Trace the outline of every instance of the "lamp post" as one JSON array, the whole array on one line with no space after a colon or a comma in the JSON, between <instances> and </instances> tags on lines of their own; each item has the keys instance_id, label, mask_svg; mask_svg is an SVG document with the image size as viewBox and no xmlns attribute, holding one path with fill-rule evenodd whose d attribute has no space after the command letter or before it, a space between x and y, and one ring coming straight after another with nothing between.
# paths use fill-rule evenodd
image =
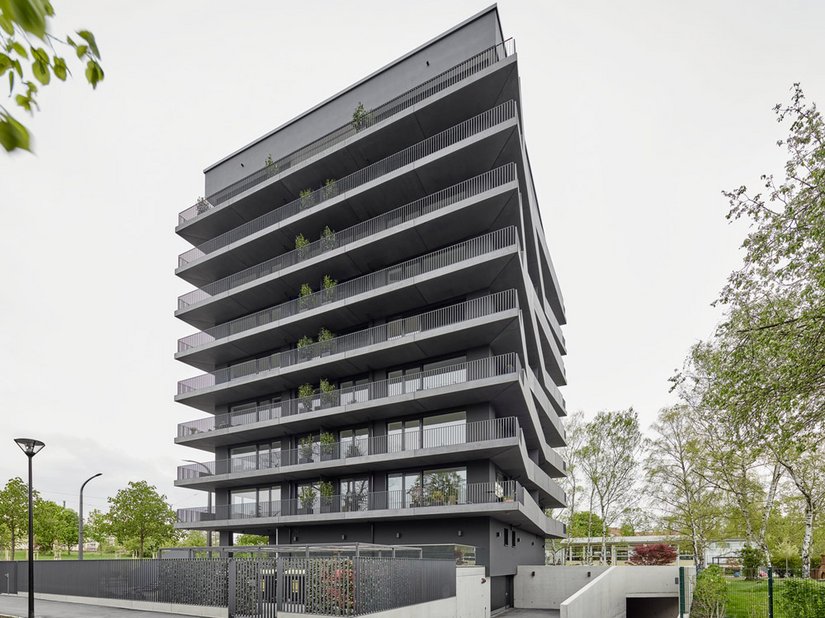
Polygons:
<instances>
[{"instance_id":1,"label":"lamp post","mask_svg":"<svg viewBox=\"0 0 825 618\"><path fill-rule=\"evenodd\" d=\"M79 514L78 537L78 560L83 560L83 546L84 542L83 531L84 522L83 517L83 491L87 483L96 478L102 475L102 473L98 473L88 478L81 486L79 497Z\"/></svg>"},{"instance_id":2,"label":"lamp post","mask_svg":"<svg viewBox=\"0 0 825 618\"><path fill-rule=\"evenodd\" d=\"M208 476L212 474L212 472L204 463L193 460L185 459L184 462L193 464L199 466L203 467L206 471ZM211 490L208 490L207 507L207 512L211 514L212 506L212 494ZM207 547L212 547L212 530L206 530L207 542ZM211 558L211 552L210 555Z\"/></svg>"},{"instance_id":3,"label":"lamp post","mask_svg":"<svg viewBox=\"0 0 825 618\"><path fill-rule=\"evenodd\" d=\"M32 486L32 458L46 445L41 441L29 438L18 438L14 440L28 458L28 471L29 475L28 490L28 618L35 618L34 607L34 571L33 548L33 509Z\"/></svg>"}]
</instances>

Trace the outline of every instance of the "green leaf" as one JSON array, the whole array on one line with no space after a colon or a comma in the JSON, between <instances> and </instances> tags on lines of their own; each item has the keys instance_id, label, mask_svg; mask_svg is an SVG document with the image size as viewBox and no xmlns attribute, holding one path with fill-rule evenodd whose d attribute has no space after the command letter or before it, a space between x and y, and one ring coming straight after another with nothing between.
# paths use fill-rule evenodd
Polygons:
<instances>
[{"instance_id":1,"label":"green leaf","mask_svg":"<svg viewBox=\"0 0 825 618\"><path fill-rule=\"evenodd\" d=\"M56 14L53 7L50 1L48 0L43 0L44 9L47 16L52 17Z\"/></svg>"},{"instance_id":2,"label":"green leaf","mask_svg":"<svg viewBox=\"0 0 825 618\"><path fill-rule=\"evenodd\" d=\"M10 94L13 91L14 87L14 78L15 74L13 71L9 72L9 90Z\"/></svg>"},{"instance_id":3,"label":"green leaf","mask_svg":"<svg viewBox=\"0 0 825 618\"><path fill-rule=\"evenodd\" d=\"M98 62L89 59L85 73L88 82L95 88L98 83L104 79L104 73Z\"/></svg>"},{"instance_id":4,"label":"green leaf","mask_svg":"<svg viewBox=\"0 0 825 618\"><path fill-rule=\"evenodd\" d=\"M8 18L6 14L0 13L0 28L8 34L8 35L13 36L14 34L14 27L12 21Z\"/></svg>"},{"instance_id":5,"label":"green leaf","mask_svg":"<svg viewBox=\"0 0 825 618\"><path fill-rule=\"evenodd\" d=\"M10 69L13 65L10 57L4 54L0 54L0 77L4 74L6 70Z\"/></svg>"},{"instance_id":6,"label":"green leaf","mask_svg":"<svg viewBox=\"0 0 825 618\"><path fill-rule=\"evenodd\" d=\"M77 46L73 39L68 35L67 34L66 39L67 42L70 46L75 47Z\"/></svg>"},{"instance_id":7,"label":"green leaf","mask_svg":"<svg viewBox=\"0 0 825 618\"><path fill-rule=\"evenodd\" d=\"M78 45L80 46L76 46L76 53L78 58L82 58L86 53L88 49L86 45Z\"/></svg>"},{"instance_id":8,"label":"green leaf","mask_svg":"<svg viewBox=\"0 0 825 618\"><path fill-rule=\"evenodd\" d=\"M42 0L9 0L9 4L11 13L12 20L18 24L22 29L42 39L46 36L46 11Z\"/></svg>"},{"instance_id":9,"label":"green leaf","mask_svg":"<svg viewBox=\"0 0 825 618\"><path fill-rule=\"evenodd\" d=\"M49 64L49 56L47 52L41 48L37 48L31 47L32 55L32 59L44 63Z\"/></svg>"},{"instance_id":10,"label":"green leaf","mask_svg":"<svg viewBox=\"0 0 825 618\"><path fill-rule=\"evenodd\" d=\"M31 112L31 99L25 95L19 94L15 96L15 100L19 106L23 108L27 111Z\"/></svg>"},{"instance_id":11,"label":"green leaf","mask_svg":"<svg viewBox=\"0 0 825 618\"><path fill-rule=\"evenodd\" d=\"M96 58L100 58L100 54L96 42L94 35L90 31L82 30L77 32L77 34L86 41L93 54Z\"/></svg>"},{"instance_id":12,"label":"green leaf","mask_svg":"<svg viewBox=\"0 0 825 618\"><path fill-rule=\"evenodd\" d=\"M9 152L18 149L30 150L30 143L29 134L26 128L12 117L5 113L0 113L0 144Z\"/></svg>"},{"instance_id":13,"label":"green leaf","mask_svg":"<svg viewBox=\"0 0 825 618\"><path fill-rule=\"evenodd\" d=\"M49 65L38 60L32 64L32 68L34 76L41 84L46 85L50 82L50 76Z\"/></svg>"},{"instance_id":14,"label":"green leaf","mask_svg":"<svg viewBox=\"0 0 825 618\"><path fill-rule=\"evenodd\" d=\"M30 58L27 51L23 45L16 41L12 41L9 45L11 50L15 51L19 55L26 59Z\"/></svg>"},{"instance_id":15,"label":"green leaf","mask_svg":"<svg viewBox=\"0 0 825 618\"><path fill-rule=\"evenodd\" d=\"M55 56L53 60L53 70L56 77L62 81L65 81L68 71L65 59Z\"/></svg>"}]
</instances>

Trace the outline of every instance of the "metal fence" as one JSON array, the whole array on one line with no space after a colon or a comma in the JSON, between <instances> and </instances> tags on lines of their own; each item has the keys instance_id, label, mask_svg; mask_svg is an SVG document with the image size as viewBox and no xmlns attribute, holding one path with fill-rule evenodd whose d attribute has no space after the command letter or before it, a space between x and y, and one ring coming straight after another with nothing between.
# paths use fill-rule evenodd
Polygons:
<instances>
[{"instance_id":1,"label":"metal fence","mask_svg":"<svg viewBox=\"0 0 825 618\"><path fill-rule=\"evenodd\" d=\"M330 230L318 240L202 286L179 297L178 309L183 310L194 304L234 288L271 275L284 269L309 260L336 249L341 249L380 233L405 224L471 197L476 196L516 180L516 163L509 163L477 176L340 231Z\"/></svg>"},{"instance_id":2,"label":"metal fence","mask_svg":"<svg viewBox=\"0 0 825 618\"><path fill-rule=\"evenodd\" d=\"M519 433L517 417L506 417L440 427L426 428L417 433L413 442L409 435L397 434L367 437L356 436L345 440L320 443L320 439L303 443L298 448L273 451L179 466L177 472L177 480L192 480L221 474L242 473L265 469L274 470L295 465L328 462L355 458L369 455L395 453L452 445L467 444L517 437Z\"/></svg>"},{"instance_id":3,"label":"metal fence","mask_svg":"<svg viewBox=\"0 0 825 618\"><path fill-rule=\"evenodd\" d=\"M278 607L288 612L327 615L362 615L452 597L456 594L455 560L450 560L358 557L317 559L295 558L279 558L277 570L279 580L277 586Z\"/></svg>"},{"instance_id":4,"label":"metal fence","mask_svg":"<svg viewBox=\"0 0 825 618\"><path fill-rule=\"evenodd\" d=\"M370 382L328 392L314 392L311 396L290 399L178 424L178 437L185 437L215 430L247 425L315 411L405 395L410 393L467 383L499 376L521 374L521 364L517 353L511 352L500 355L404 375L385 380Z\"/></svg>"},{"instance_id":5,"label":"metal fence","mask_svg":"<svg viewBox=\"0 0 825 618\"><path fill-rule=\"evenodd\" d=\"M400 339L448 326L454 326L518 308L517 291L507 290L439 309L412 316L338 337L331 335L329 339L239 363L184 380L179 383L179 392L189 392L258 374L287 368L321 358L366 348L373 345L393 340L397 343Z\"/></svg>"},{"instance_id":6,"label":"metal fence","mask_svg":"<svg viewBox=\"0 0 825 618\"><path fill-rule=\"evenodd\" d=\"M502 482L458 483L450 487L431 488L426 485L415 487L410 490L395 490L372 492L360 492L323 496L316 492L307 493L300 498L275 501L178 509L177 514L179 523L190 523L234 519L254 519L258 518L277 519L282 517L398 509L436 507L449 507L463 505L514 502L524 504L525 494L523 486L515 480Z\"/></svg>"},{"instance_id":7,"label":"metal fence","mask_svg":"<svg viewBox=\"0 0 825 618\"><path fill-rule=\"evenodd\" d=\"M260 216L214 237L187 251L178 258L187 263L316 206L354 189L400 169L512 119L516 118L517 108L515 102L510 100L368 166L311 192L305 192L298 198Z\"/></svg>"},{"instance_id":8,"label":"metal fence","mask_svg":"<svg viewBox=\"0 0 825 618\"><path fill-rule=\"evenodd\" d=\"M275 161L268 162L260 169L196 203L179 214L179 224L183 224L208 211L229 199L346 140L361 131L377 124L405 110L504 59L515 53L515 40L508 39L467 59L434 77L395 97L389 101L363 113L337 129L301 148Z\"/></svg>"}]
</instances>

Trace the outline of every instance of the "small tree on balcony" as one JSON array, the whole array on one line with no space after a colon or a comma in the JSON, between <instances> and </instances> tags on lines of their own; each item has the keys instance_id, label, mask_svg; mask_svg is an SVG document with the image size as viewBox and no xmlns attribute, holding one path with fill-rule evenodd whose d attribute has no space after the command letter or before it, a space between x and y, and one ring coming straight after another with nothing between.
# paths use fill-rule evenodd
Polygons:
<instances>
[{"instance_id":1,"label":"small tree on balcony","mask_svg":"<svg viewBox=\"0 0 825 618\"><path fill-rule=\"evenodd\" d=\"M332 349L332 345L331 341L336 337L328 328L322 327L318 334L318 342L321 343L321 354L328 354Z\"/></svg>"},{"instance_id":2,"label":"small tree on balcony","mask_svg":"<svg viewBox=\"0 0 825 618\"><path fill-rule=\"evenodd\" d=\"M323 188L323 199L329 199L337 195L338 191L335 179L326 179Z\"/></svg>"},{"instance_id":3,"label":"small tree on balcony","mask_svg":"<svg viewBox=\"0 0 825 618\"><path fill-rule=\"evenodd\" d=\"M312 304L313 299L312 297L313 291L311 287L307 282L301 285L299 293L299 310L302 311L310 308Z\"/></svg>"},{"instance_id":4,"label":"small tree on balcony","mask_svg":"<svg viewBox=\"0 0 825 618\"><path fill-rule=\"evenodd\" d=\"M313 440L311 436L302 437L299 442L300 463L308 463L313 460L314 448Z\"/></svg>"},{"instance_id":5,"label":"small tree on balcony","mask_svg":"<svg viewBox=\"0 0 825 618\"><path fill-rule=\"evenodd\" d=\"M334 290L338 282L329 275L324 275L322 281L322 285L324 293L324 302L331 302L334 298Z\"/></svg>"},{"instance_id":6,"label":"small tree on balcony","mask_svg":"<svg viewBox=\"0 0 825 618\"><path fill-rule=\"evenodd\" d=\"M335 248L337 244L336 239L335 231L328 226L325 226L321 233L320 242L321 240L321 247L323 251L327 251Z\"/></svg>"},{"instance_id":7,"label":"small tree on balcony","mask_svg":"<svg viewBox=\"0 0 825 618\"><path fill-rule=\"evenodd\" d=\"M196 204L196 214L199 215L204 213L213 207L211 204L206 198L202 197L198 197Z\"/></svg>"},{"instance_id":8,"label":"small tree on balcony","mask_svg":"<svg viewBox=\"0 0 825 618\"><path fill-rule=\"evenodd\" d=\"M317 496L317 493L314 487L308 486L304 486L301 490L299 495L299 499L303 508L307 512L312 512L315 500Z\"/></svg>"},{"instance_id":9,"label":"small tree on balcony","mask_svg":"<svg viewBox=\"0 0 825 618\"><path fill-rule=\"evenodd\" d=\"M373 118L372 113L366 110L362 102L359 102L354 111L352 117L352 125L356 132L371 125Z\"/></svg>"},{"instance_id":10,"label":"small tree on balcony","mask_svg":"<svg viewBox=\"0 0 825 618\"><path fill-rule=\"evenodd\" d=\"M294 245L298 255L299 259L304 260L308 252L307 248L310 242L303 234L299 233L295 238L295 242Z\"/></svg>"},{"instance_id":11,"label":"small tree on balcony","mask_svg":"<svg viewBox=\"0 0 825 618\"><path fill-rule=\"evenodd\" d=\"M300 204L300 209L302 210L312 205L314 201L313 193L311 189L307 188L299 192Z\"/></svg>"},{"instance_id":12,"label":"small tree on balcony","mask_svg":"<svg viewBox=\"0 0 825 618\"><path fill-rule=\"evenodd\" d=\"M264 170L266 177L272 177L278 174L279 168L277 164L273 161L271 153L267 155L267 156L264 162Z\"/></svg>"},{"instance_id":13,"label":"small tree on balcony","mask_svg":"<svg viewBox=\"0 0 825 618\"><path fill-rule=\"evenodd\" d=\"M333 406L336 402L335 386L330 381L325 378L320 380L319 390L320 388L322 406Z\"/></svg>"},{"instance_id":14,"label":"small tree on balcony","mask_svg":"<svg viewBox=\"0 0 825 618\"><path fill-rule=\"evenodd\" d=\"M298 387L298 396L300 400L304 407L305 411L309 411L311 409L312 401L315 393L314 388L311 384L307 383L302 385Z\"/></svg>"}]
</instances>

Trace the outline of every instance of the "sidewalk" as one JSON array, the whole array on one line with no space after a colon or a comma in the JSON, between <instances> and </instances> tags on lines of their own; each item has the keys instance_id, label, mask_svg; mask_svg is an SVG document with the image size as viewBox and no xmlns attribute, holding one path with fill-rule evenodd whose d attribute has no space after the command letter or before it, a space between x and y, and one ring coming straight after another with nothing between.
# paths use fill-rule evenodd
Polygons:
<instances>
[{"instance_id":1,"label":"sidewalk","mask_svg":"<svg viewBox=\"0 0 825 618\"><path fill-rule=\"evenodd\" d=\"M101 606L40 600L35 599L35 613L37 618L171 618L181 615L167 613L124 609ZM25 618L28 613L28 602L27 597L14 595L0 594L0 617Z\"/></svg>"}]
</instances>

